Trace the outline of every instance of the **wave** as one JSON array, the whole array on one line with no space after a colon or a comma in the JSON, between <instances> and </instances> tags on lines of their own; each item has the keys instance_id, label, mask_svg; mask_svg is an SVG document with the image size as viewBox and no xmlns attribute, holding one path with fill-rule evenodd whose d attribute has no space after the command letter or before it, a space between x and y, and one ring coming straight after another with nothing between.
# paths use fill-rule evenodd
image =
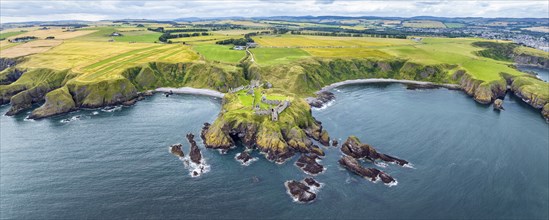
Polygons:
<instances>
[{"instance_id":1,"label":"wave","mask_svg":"<svg viewBox=\"0 0 549 220\"><path fill-rule=\"evenodd\" d=\"M102 108L101 111L105 112L109 112L120 111L122 108L122 106L120 105L116 106L110 106Z\"/></svg>"},{"instance_id":2,"label":"wave","mask_svg":"<svg viewBox=\"0 0 549 220\"><path fill-rule=\"evenodd\" d=\"M234 158L236 158L234 159L241 163L241 165L246 166L248 166L253 162L257 161L259 158L255 157L251 157L253 158L245 162L242 161L237 159L238 157L238 155L239 157L241 153L237 153Z\"/></svg>"},{"instance_id":3,"label":"wave","mask_svg":"<svg viewBox=\"0 0 549 220\"><path fill-rule=\"evenodd\" d=\"M202 175L203 174L207 173L212 170L211 169L210 165L207 164L204 158L201 159L199 164L195 163L191 161L189 156L188 155L183 157L179 157L179 158L183 163L185 168L189 171L189 175L192 177L198 177Z\"/></svg>"},{"instance_id":4,"label":"wave","mask_svg":"<svg viewBox=\"0 0 549 220\"><path fill-rule=\"evenodd\" d=\"M336 100L334 99L329 101L328 102L323 104L320 108L312 108L313 111L321 111L325 109L326 109L334 104Z\"/></svg>"},{"instance_id":5,"label":"wave","mask_svg":"<svg viewBox=\"0 0 549 220\"><path fill-rule=\"evenodd\" d=\"M60 120L61 123L67 123L80 120L83 117L80 115L75 115L77 116L73 116L73 117Z\"/></svg>"}]
</instances>

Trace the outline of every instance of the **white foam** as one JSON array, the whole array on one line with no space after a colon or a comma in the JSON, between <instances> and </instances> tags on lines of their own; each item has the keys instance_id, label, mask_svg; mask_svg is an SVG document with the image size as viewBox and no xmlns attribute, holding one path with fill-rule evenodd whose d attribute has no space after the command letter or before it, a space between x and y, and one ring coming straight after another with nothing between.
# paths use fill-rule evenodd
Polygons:
<instances>
[{"instance_id":1,"label":"white foam","mask_svg":"<svg viewBox=\"0 0 549 220\"><path fill-rule=\"evenodd\" d=\"M234 159L241 163L241 165L246 166L248 166L253 162L257 161L259 159L256 157L251 157L253 158L249 160L245 162L244 162L238 159L237 160L238 156L240 156L241 153L237 153L234 158L236 158Z\"/></svg>"},{"instance_id":2,"label":"white foam","mask_svg":"<svg viewBox=\"0 0 549 220\"><path fill-rule=\"evenodd\" d=\"M73 117L60 120L61 123L68 123L73 121L77 121L81 119L83 117L80 115L75 115L77 116L73 116Z\"/></svg>"},{"instance_id":3,"label":"white foam","mask_svg":"<svg viewBox=\"0 0 549 220\"><path fill-rule=\"evenodd\" d=\"M374 164L379 167L385 168L389 165L387 163L383 162L375 162Z\"/></svg>"},{"instance_id":4,"label":"white foam","mask_svg":"<svg viewBox=\"0 0 549 220\"><path fill-rule=\"evenodd\" d=\"M317 111L321 111L325 109L326 109L331 106L335 103L335 99L332 100L331 100L328 102L323 104L320 108L315 108L317 107L312 108L312 110Z\"/></svg>"},{"instance_id":5,"label":"white foam","mask_svg":"<svg viewBox=\"0 0 549 220\"><path fill-rule=\"evenodd\" d=\"M387 186L390 187L398 185L398 182L395 178L394 181L389 183L383 183Z\"/></svg>"},{"instance_id":6,"label":"white foam","mask_svg":"<svg viewBox=\"0 0 549 220\"><path fill-rule=\"evenodd\" d=\"M404 167L413 169L417 169L412 165L414 164L409 163L402 166Z\"/></svg>"},{"instance_id":7,"label":"white foam","mask_svg":"<svg viewBox=\"0 0 549 220\"><path fill-rule=\"evenodd\" d=\"M100 113L98 111L94 111L90 114L93 115L98 115Z\"/></svg>"},{"instance_id":8,"label":"white foam","mask_svg":"<svg viewBox=\"0 0 549 220\"><path fill-rule=\"evenodd\" d=\"M118 111L122 109L122 106L118 105L120 106L110 107L108 107L101 109L101 111L106 112L111 112Z\"/></svg>"},{"instance_id":9,"label":"white foam","mask_svg":"<svg viewBox=\"0 0 549 220\"><path fill-rule=\"evenodd\" d=\"M198 177L205 173L209 172L211 169L210 165L207 164L204 158L203 157L200 161L200 164L195 163L191 161L189 156L184 156L186 157L179 157L180 160L183 161L184 166L188 171L189 169L189 175L192 177ZM197 175L194 174L196 171Z\"/></svg>"},{"instance_id":10,"label":"white foam","mask_svg":"<svg viewBox=\"0 0 549 220\"><path fill-rule=\"evenodd\" d=\"M34 119L30 119L28 116L26 117L22 120L29 122L35 122L35 120Z\"/></svg>"}]
</instances>

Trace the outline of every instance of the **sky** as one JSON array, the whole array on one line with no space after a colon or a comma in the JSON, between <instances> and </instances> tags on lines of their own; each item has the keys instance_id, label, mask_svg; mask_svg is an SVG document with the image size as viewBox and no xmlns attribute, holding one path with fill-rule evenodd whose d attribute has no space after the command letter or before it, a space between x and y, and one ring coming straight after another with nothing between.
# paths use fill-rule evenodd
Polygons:
<instances>
[{"instance_id":1,"label":"sky","mask_svg":"<svg viewBox=\"0 0 549 220\"><path fill-rule=\"evenodd\" d=\"M477 1L460 0L454 1L447 0L393 1L323 0L225 0L149 1L131 1L127 0L111 1L89 1L85 0L67 1L54 0L50 1L0 0L0 23L32 21L75 20L86 20L93 21L111 19L123 19L127 18L140 19L156 19L167 20L185 17L217 17L238 16L247 17L270 16L303 16L307 15L318 16L325 15L348 16L394 16L401 17L424 16L455 17L522 17L549 18L549 0L500 1L491 0Z\"/></svg>"}]
</instances>

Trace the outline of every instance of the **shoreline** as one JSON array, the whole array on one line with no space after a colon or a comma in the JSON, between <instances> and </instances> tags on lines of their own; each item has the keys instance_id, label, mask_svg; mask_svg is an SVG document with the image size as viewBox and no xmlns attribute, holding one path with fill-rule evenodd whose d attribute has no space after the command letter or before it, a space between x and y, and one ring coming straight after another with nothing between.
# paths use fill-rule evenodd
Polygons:
<instances>
[{"instance_id":1,"label":"shoreline","mask_svg":"<svg viewBox=\"0 0 549 220\"><path fill-rule=\"evenodd\" d=\"M330 85L323 87L318 91L316 93L326 92L326 91L342 86L349 85L362 84L385 83L392 83L411 84L420 85L437 86L449 89L454 89L454 90L463 88L460 85L456 84L441 84L429 82L410 80L387 79L385 78L372 78L370 79L361 79L347 80L330 84Z\"/></svg>"},{"instance_id":2,"label":"shoreline","mask_svg":"<svg viewBox=\"0 0 549 220\"><path fill-rule=\"evenodd\" d=\"M170 87L161 87L154 90L152 91L155 92L170 92L170 91L177 94L183 94L200 95L209 96L219 98L223 98L225 94L214 90L206 89L201 89L189 87L172 88Z\"/></svg>"}]
</instances>

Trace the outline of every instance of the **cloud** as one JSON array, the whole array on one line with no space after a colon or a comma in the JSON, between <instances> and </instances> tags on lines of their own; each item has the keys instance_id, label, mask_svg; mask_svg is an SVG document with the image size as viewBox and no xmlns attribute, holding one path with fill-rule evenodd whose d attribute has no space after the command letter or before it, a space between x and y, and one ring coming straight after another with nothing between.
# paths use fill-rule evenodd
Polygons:
<instances>
[{"instance_id":1,"label":"cloud","mask_svg":"<svg viewBox=\"0 0 549 220\"><path fill-rule=\"evenodd\" d=\"M336 0L316 0L315 2L319 4L331 4Z\"/></svg>"},{"instance_id":2,"label":"cloud","mask_svg":"<svg viewBox=\"0 0 549 220\"><path fill-rule=\"evenodd\" d=\"M391 16L406 17L419 16L468 17L472 16L489 17L535 17L546 18L549 13L549 1L475 1L470 0L458 1L434 0L406 1L368 1L346 0L307 0L301 1L279 0L270 1L264 0L200 0L178 1L165 0L159 1L149 1L145 0L137 1L119 0L97 1L65 0L43 1L0 0L0 22L36 21L61 20L68 19L89 20L138 18L167 20L183 17L216 17L239 16L244 17L281 16L301 16L308 15L319 16L323 15L350 16Z\"/></svg>"}]
</instances>

